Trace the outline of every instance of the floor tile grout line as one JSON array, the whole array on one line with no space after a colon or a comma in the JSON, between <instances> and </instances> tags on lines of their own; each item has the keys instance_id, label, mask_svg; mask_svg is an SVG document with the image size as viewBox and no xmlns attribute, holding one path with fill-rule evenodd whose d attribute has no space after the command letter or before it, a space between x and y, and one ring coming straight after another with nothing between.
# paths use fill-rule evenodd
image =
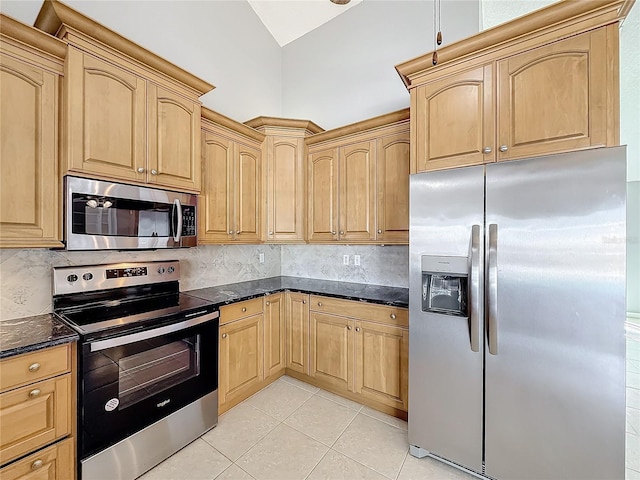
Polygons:
<instances>
[{"instance_id":1,"label":"floor tile grout line","mask_svg":"<svg viewBox=\"0 0 640 480\"><path fill-rule=\"evenodd\" d=\"M398 480L399 477L403 469L409 454L410 454L408 448L407 451L405 455L400 468L394 480Z\"/></svg>"}]
</instances>

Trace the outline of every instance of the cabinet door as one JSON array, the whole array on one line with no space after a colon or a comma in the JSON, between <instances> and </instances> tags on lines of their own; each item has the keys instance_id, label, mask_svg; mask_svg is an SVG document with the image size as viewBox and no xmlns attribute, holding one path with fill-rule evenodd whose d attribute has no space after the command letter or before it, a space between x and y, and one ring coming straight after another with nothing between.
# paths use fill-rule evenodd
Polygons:
<instances>
[{"instance_id":1,"label":"cabinet door","mask_svg":"<svg viewBox=\"0 0 640 480\"><path fill-rule=\"evenodd\" d=\"M304 374L309 375L309 295L305 294L290 292L286 292L286 368Z\"/></svg>"},{"instance_id":2,"label":"cabinet door","mask_svg":"<svg viewBox=\"0 0 640 480\"><path fill-rule=\"evenodd\" d=\"M203 130L202 135L202 189L198 204L198 243L225 243L231 241L235 234L233 222L234 212L234 172L235 168L234 153L234 144L229 140L223 137Z\"/></svg>"},{"instance_id":3,"label":"cabinet door","mask_svg":"<svg viewBox=\"0 0 640 480\"><path fill-rule=\"evenodd\" d=\"M308 162L308 234L307 241L312 242L325 243L337 240L338 208L338 156L337 149L322 150L310 154Z\"/></svg>"},{"instance_id":4,"label":"cabinet door","mask_svg":"<svg viewBox=\"0 0 640 480\"><path fill-rule=\"evenodd\" d=\"M268 155L267 176L267 241L304 241L304 209L305 205L304 186L304 141L300 138L278 137L268 137L267 142Z\"/></svg>"},{"instance_id":5,"label":"cabinet door","mask_svg":"<svg viewBox=\"0 0 640 480\"><path fill-rule=\"evenodd\" d=\"M200 104L176 94L160 86L149 84L149 114L148 143L149 152L148 161L147 182L165 187L199 192L201 187L200 126L201 111Z\"/></svg>"},{"instance_id":6,"label":"cabinet door","mask_svg":"<svg viewBox=\"0 0 640 480\"><path fill-rule=\"evenodd\" d=\"M0 247L60 247L57 162L58 104L58 76L49 72L3 55L0 61Z\"/></svg>"},{"instance_id":7,"label":"cabinet door","mask_svg":"<svg viewBox=\"0 0 640 480\"><path fill-rule=\"evenodd\" d=\"M0 477L4 480L71 480L75 478L74 448L74 440L69 438L37 452L7 466L0 470Z\"/></svg>"},{"instance_id":8,"label":"cabinet door","mask_svg":"<svg viewBox=\"0 0 640 480\"><path fill-rule=\"evenodd\" d=\"M386 243L408 243L409 229L409 185L410 163L410 152L409 131L383 137L377 140L377 223L376 240Z\"/></svg>"},{"instance_id":9,"label":"cabinet door","mask_svg":"<svg viewBox=\"0 0 640 480\"><path fill-rule=\"evenodd\" d=\"M285 304L282 292L268 296L264 298L264 374L266 378L272 375L276 375L285 369Z\"/></svg>"},{"instance_id":10,"label":"cabinet door","mask_svg":"<svg viewBox=\"0 0 640 480\"><path fill-rule=\"evenodd\" d=\"M492 87L492 67L488 65L453 75L441 80L416 88L412 102L416 109L416 114L410 117L415 131L417 172L435 170L467 165L481 164L495 160L494 133L494 105Z\"/></svg>"},{"instance_id":11,"label":"cabinet door","mask_svg":"<svg viewBox=\"0 0 640 480\"><path fill-rule=\"evenodd\" d=\"M122 180L146 181L146 144L147 140L146 81L132 73L70 47L67 55L66 106L68 121L66 132L68 144L68 170Z\"/></svg>"},{"instance_id":12,"label":"cabinet door","mask_svg":"<svg viewBox=\"0 0 640 480\"><path fill-rule=\"evenodd\" d=\"M320 381L339 390L348 391L353 391L353 375L354 371L353 364L354 357L353 334L353 320L343 317L311 311L310 316L310 375Z\"/></svg>"},{"instance_id":13,"label":"cabinet door","mask_svg":"<svg viewBox=\"0 0 640 480\"><path fill-rule=\"evenodd\" d=\"M260 148L238 143L236 147L236 156L235 209L235 239L243 243L256 243L261 240L262 210L261 192L262 178L261 152Z\"/></svg>"},{"instance_id":14,"label":"cabinet door","mask_svg":"<svg viewBox=\"0 0 640 480\"><path fill-rule=\"evenodd\" d=\"M408 329L362 321L355 321L355 351L356 357L355 392L365 397L396 408L406 411L408 406Z\"/></svg>"},{"instance_id":15,"label":"cabinet door","mask_svg":"<svg viewBox=\"0 0 640 480\"><path fill-rule=\"evenodd\" d=\"M374 196L376 189L375 177L376 145L375 141L368 141L346 146L340 149L339 164L339 234L338 238L342 241L365 241L374 239L375 209Z\"/></svg>"},{"instance_id":16,"label":"cabinet door","mask_svg":"<svg viewBox=\"0 0 640 480\"><path fill-rule=\"evenodd\" d=\"M220 327L219 376L219 402L221 406L226 402L233 401L236 397L241 397L252 387L263 379L263 314L258 314L224 325Z\"/></svg>"},{"instance_id":17,"label":"cabinet door","mask_svg":"<svg viewBox=\"0 0 640 480\"><path fill-rule=\"evenodd\" d=\"M40 382L4 393L0 397L0 465L18 457L52 442L71 433L71 375L67 374L56 378Z\"/></svg>"},{"instance_id":18,"label":"cabinet door","mask_svg":"<svg viewBox=\"0 0 640 480\"><path fill-rule=\"evenodd\" d=\"M606 69L607 61L607 39L605 27L572 37L513 56L498 62L498 138L499 146L498 159L503 160L590 147L606 145L607 123L606 113L607 93Z\"/></svg>"}]
</instances>

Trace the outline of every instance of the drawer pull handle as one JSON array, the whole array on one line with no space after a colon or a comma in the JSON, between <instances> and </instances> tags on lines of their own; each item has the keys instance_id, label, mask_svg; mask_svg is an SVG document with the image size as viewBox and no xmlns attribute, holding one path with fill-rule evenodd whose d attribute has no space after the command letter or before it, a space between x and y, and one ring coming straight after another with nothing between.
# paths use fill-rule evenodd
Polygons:
<instances>
[{"instance_id":1,"label":"drawer pull handle","mask_svg":"<svg viewBox=\"0 0 640 480\"><path fill-rule=\"evenodd\" d=\"M347 325L347 330L350 330L348 331L352 330L352 327L350 325Z\"/></svg>"},{"instance_id":2,"label":"drawer pull handle","mask_svg":"<svg viewBox=\"0 0 640 480\"><path fill-rule=\"evenodd\" d=\"M247 311L246 307L243 307L242 310L242 312L246 312Z\"/></svg>"},{"instance_id":3,"label":"drawer pull handle","mask_svg":"<svg viewBox=\"0 0 640 480\"><path fill-rule=\"evenodd\" d=\"M269 306L270 304L269 300L268 302L267 300L266 305Z\"/></svg>"},{"instance_id":4,"label":"drawer pull handle","mask_svg":"<svg viewBox=\"0 0 640 480\"><path fill-rule=\"evenodd\" d=\"M28 368L29 371L31 372L35 372L39 370L41 365L40 364L36 362L36 363L31 364Z\"/></svg>"},{"instance_id":5,"label":"drawer pull handle","mask_svg":"<svg viewBox=\"0 0 640 480\"><path fill-rule=\"evenodd\" d=\"M223 333L222 336L222 338L227 338L228 334L227 336L227 333Z\"/></svg>"},{"instance_id":6,"label":"drawer pull handle","mask_svg":"<svg viewBox=\"0 0 640 480\"><path fill-rule=\"evenodd\" d=\"M43 461L39 459L32 463L31 468L32 470L36 470L42 467L43 465Z\"/></svg>"},{"instance_id":7,"label":"drawer pull handle","mask_svg":"<svg viewBox=\"0 0 640 480\"><path fill-rule=\"evenodd\" d=\"M390 318L395 320L396 319L396 315L392 313L391 315L390 313Z\"/></svg>"},{"instance_id":8,"label":"drawer pull handle","mask_svg":"<svg viewBox=\"0 0 640 480\"><path fill-rule=\"evenodd\" d=\"M361 328L360 327L356 327L356 332L360 332L361 330Z\"/></svg>"},{"instance_id":9,"label":"drawer pull handle","mask_svg":"<svg viewBox=\"0 0 640 480\"><path fill-rule=\"evenodd\" d=\"M35 398L39 396L41 392L41 390L39 389L35 389L29 392L29 397L31 398Z\"/></svg>"}]
</instances>

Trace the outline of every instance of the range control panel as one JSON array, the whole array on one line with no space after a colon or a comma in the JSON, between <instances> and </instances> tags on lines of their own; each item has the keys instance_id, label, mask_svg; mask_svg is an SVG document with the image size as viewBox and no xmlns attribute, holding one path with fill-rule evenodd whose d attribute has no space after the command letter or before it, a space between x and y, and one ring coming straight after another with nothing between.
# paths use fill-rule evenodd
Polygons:
<instances>
[{"instance_id":1,"label":"range control panel","mask_svg":"<svg viewBox=\"0 0 640 480\"><path fill-rule=\"evenodd\" d=\"M53 282L53 295L58 295L132 286L173 281L179 281L180 277L179 261L175 260L168 261L124 263L99 265L54 267Z\"/></svg>"}]
</instances>

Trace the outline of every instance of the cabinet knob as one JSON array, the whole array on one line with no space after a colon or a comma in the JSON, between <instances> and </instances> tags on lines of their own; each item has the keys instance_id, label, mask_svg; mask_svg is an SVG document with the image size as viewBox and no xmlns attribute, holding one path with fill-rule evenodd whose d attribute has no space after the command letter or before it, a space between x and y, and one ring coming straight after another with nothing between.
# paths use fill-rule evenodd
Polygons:
<instances>
[{"instance_id":1,"label":"cabinet knob","mask_svg":"<svg viewBox=\"0 0 640 480\"><path fill-rule=\"evenodd\" d=\"M231 235L234 233L233 230L229 230L228 234Z\"/></svg>"},{"instance_id":2,"label":"cabinet knob","mask_svg":"<svg viewBox=\"0 0 640 480\"><path fill-rule=\"evenodd\" d=\"M307 303L306 300L303 300L302 303L305 304Z\"/></svg>"},{"instance_id":3,"label":"cabinet knob","mask_svg":"<svg viewBox=\"0 0 640 480\"><path fill-rule=\"evenodd\" d=\"M144 173L145 171L146 170L142 167L139 167L137 170L138 173Z\"/></svg>"},{"instance_id":4,"label":"cabinet knob","mask_svg":"<svg viewBox=\"0 0 640 480\"><path fill-rule=\"evenodd\" d=\"M344 231L340 231L340 233L339 231L340 235L344 235Z\"/></svg>"},{"instance_id":5,"label":"cabinet knob","mask_svg":"<svg viewBox=\"0 0 640 480\"><path fill-rule=\"evenodd\" d=\"M378 229L377 232L378 234L382 234L382 230L380 229Z\"/></svg>"},{"instance_id":6,"label":"cabinet knob","mask_svg":"<svg viewBox=\"0 0 640 480\"><path fill-rule=\"evenodd\" d=\"M152 175L158 175L158 171L154 169L152 169L151 172Z\"/></svg>"},{"instance_id":7,"label":"cabinet knob","mask_svg":"<svg viewBox=\"0 0 640 480\"><path fill-rule=\"evenodd\" d=\"M269 306L270 304L269 300L268 302L267 300L266 305Z\"/></svg>"},{"instance_id":8,"label":"cabinet knob","mask_svg":"<svg viewBox=\"0 0 640 480\"><path fill-rule=\"evenodd\" d=\"M336 231L332 231L331 233L332 235L336 235Z\"/></svg>"},{"instance_id":9,"label":"cabinet knob","mask_svg":"<svg viewBox=\"0 0 640 480\"><path fill-rule=\"evenodd\" d=\"M392 313L391 315L390 313L390 318L395 320L396 319L396 315Z\"/></svg>"},{"instance_id":10,"label":"cabinet knob","mask_svg":"<svg viewBox=\"0 0 640 480\"><path fill-rule=\"evenodd\" d=\"M222 338L227 338L228 334L227 336L227 333L223 333L222 336Z\"/></svg>"},{"instance_id":11,"label":"cabinet knob","mask_svg":"<svg viewBox=\"0 0 640 480\"><path fill-rule=\"evenodd\" d=\"M36 363L31 364L28 368L29 371L31 372L35 372L39 370L41 365L40 364L36 362Z\"/></svg>"},{"instance_id":12,"label":"cabinet knob","mask_svg":"<svg viewBox=\"0 0 640 480\"><path fill-rule=\"evenodd\" d=\"M348 331L352 330L352 329L351 325L347 325L347 330L350 330Z\"/></svg>"},{"instance_id":13,"label":"cabinet knob","mask_svg":"<svg viewBox=\"0 0 640 480\"><path fill-rule=\"evenodd\" d=\"M269 235L273 235L273 231L269 231L268 235L269 233Z\"/></svg>"},{"instance_id":14,"label":"cabinet knob","mask_svg":"<svg viewBox=\"0 0 640 480\"><path fill-rule=\"evenodd\" d=\"M489 146L488 146L484 148L483 151L484 154L488 154L492 152L492 148Z\"/></svg>"},{"instance_id":15,"label":"cabinet knob","mask_svg":"<svg viewBox=\"0 0 640 480\"><path fill-rule=\"evenodd\" d=\"M243 307L242 310L242 312L246 312L247 311L246 307Z\"/></svg>"},{"instance_id":16,"label":"cabinet knob","mask_svg":"<svg viewBox=\"0 0 640 480\"><path fill-rule=\"evenodd\" d=\"M41 392L41 390L36 388L36 389L33 390L29 392L29 397L31 398L35 398L39 396Z\"/></svg>"},{"instance_id":17,"label":"cabinet knob","mask_svg":"<svg viewBox=\"0 0 640 480\"><path fill-rule=\"evenodd\" d=\"M237 234L239 235L241 232L241 230L237 230L236 233Z\"/></svg>"},{"instance_id":18,"label":"cabinet knob","mask_svg":"<svg viewBox=\"0 0 640 480\"><path fill-rule=\"evenodd\" d=\"M318 302L317 306L318 304L318 307L322 307L323 303L322 305L322 302Z\"/></svg>"},{"instance_id":19,"label":"cabinet knob","mask_svg":"<svg viewBox=\"0 0 640 480\"><path fill-rule=\"evenodd\" d=\"M32 470L36 470L42 467L43 465L43 461L39 459L32 463L31 468Z\"/></svg>"},{"instance_id":20,"label":"cabinet knob","mask_svg":"<svg viewBox=\"0 0 640 480\"><path fill-rule=\"evenodd\" d=\"M356 332L360 332L361 330L361 328L360 327L356 327Z\"/></svg>"},{"instance_id":21,"label":"cabinet knob","mask_svg":"<svg viewBox=\"0 0 640 480\"><path fill-rule=\"evenodd\" d=\"M508 150L508 146L506 145L501 145L499 148L500 152L506 152Z\"/></svg>"}]
</instances>

